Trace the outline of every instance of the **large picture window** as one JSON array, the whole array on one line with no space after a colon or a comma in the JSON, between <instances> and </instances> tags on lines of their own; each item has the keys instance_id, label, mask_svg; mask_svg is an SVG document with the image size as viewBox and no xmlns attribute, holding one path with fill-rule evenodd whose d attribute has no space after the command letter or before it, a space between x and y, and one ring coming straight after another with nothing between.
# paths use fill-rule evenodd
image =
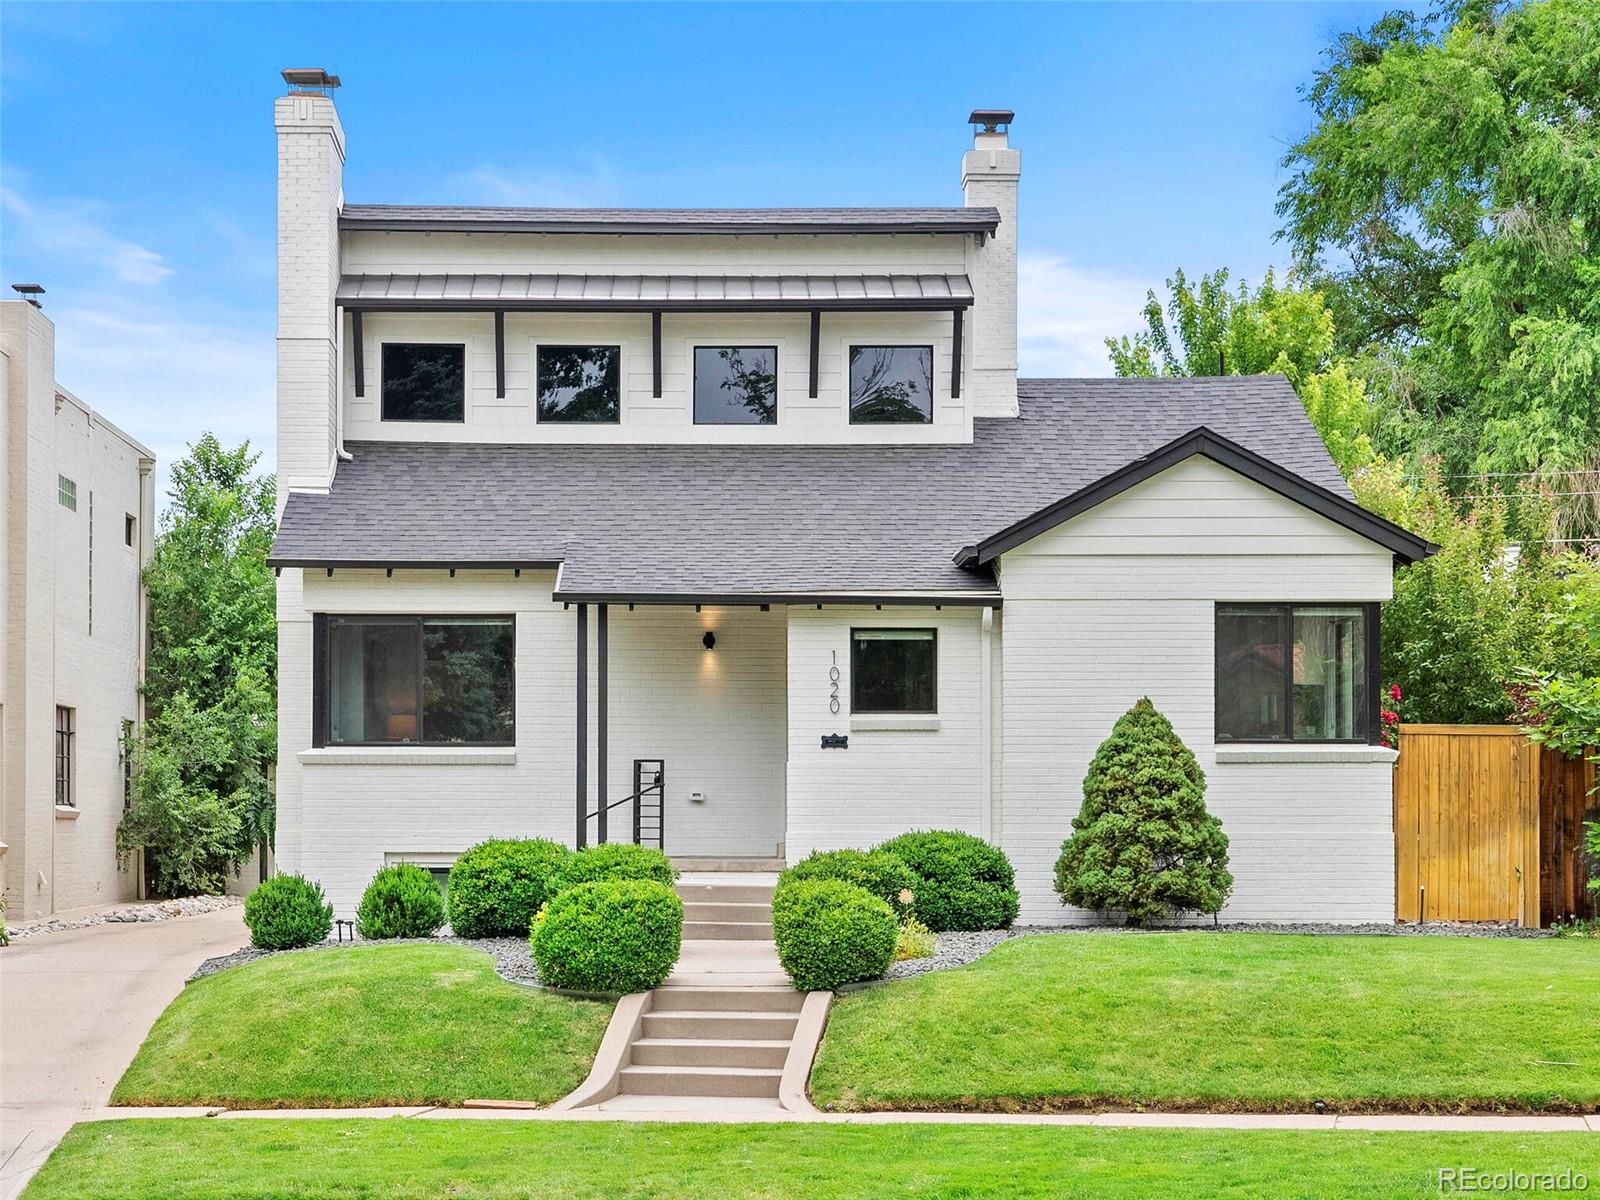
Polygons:
<instances>
[{"instance_id":1,"label":"large picture window","mask_svg":"<svg viewBox=\"0 0 1600 1200\"><path fill-rule=\"evenodd\" d=\"M894 713L931 714L937 711L936 631L932 629L872 628L851 630L851 696L853 713L866 714Z\"/></svg>"},{"instance_id":2,"label":"large picture window","mask_svg":"<svg viewBox=\"0 0 1600 1200\"><path fill-rule=\"evenodd\" d=\"M931 423L933 408L933 351L931 346L851 346L849 352L850 388L850 422L854 424L881 423Z\"/></svg>"},{"instance_id":3,"label":"large picture window","mask_svg":"<svg viewBox=\"0 0 1600 1200\"><path fill-rule=\"evenodd\" d=\"M461 344L432 344L386 343L382 345L381 378L381 418L386 421L437 421L460 422L465 420L465 346Z\"/></svg>"},{"instance_id":4,"label":"large picture window","mask_svg":"<svg viewBox=\"0 0 1600 1200\"><path fill-rule=\"evenodd\" d=\"M1219 604L1216 611L1216 736L1218 741L1269 741L1358 742L1375 741L1376 681L1370 669L1376 662L1376 606L1328 604L1281 605Z\"/></svg>"},{"instance_id":5,"label":"large picture window","mask_svg":"<svg viewBox=\"0 0 1600 1200\"><path fill-rule=\"evenodd\" d=\"M696 424L748 424L769 425L777 423L777 347L700 347L694 348L694 419Z\"/></svg>"},{"instance_id":6,"label":"large picture window","mask_svg":"<svg viewBox=\"0 0 1600 1200\"><path fill-rule=\"evenodd\" d=\"M541 422L616 423L620 422L620 346L539 346L537 353L537 420Z\"/></svg>"},{"instance_id":7,"label":"large picture window","mask_svg":"<svg viewBox=\"0 0 1600 1200\"><path fill-rule=\"evenodd\" d=\"M514 741L514 623L512 617L331 617L319 635L326 639L317 680L323 745L436 744L511 745Z\"/></svg>"}]
</instances>

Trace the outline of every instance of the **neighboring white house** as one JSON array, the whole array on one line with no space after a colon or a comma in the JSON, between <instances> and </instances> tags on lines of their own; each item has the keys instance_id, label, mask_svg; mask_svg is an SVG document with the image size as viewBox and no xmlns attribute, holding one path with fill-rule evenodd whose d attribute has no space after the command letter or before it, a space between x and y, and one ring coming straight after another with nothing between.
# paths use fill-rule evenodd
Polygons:
<instances>
[{"instance_id":1,"label":"neighboring white house","mask_svg":"<svg viewBox=\"0 0 1600 1200\"><path fill-rule=\"evenodd\" d=\"M1088 918L1057 903L1050 876L1092 753L1121 713L1148 694L1198 755L1233 848L1232 919L1392 920L1391 751L1377 745L1377 603L1389 597L1393 566L1427 553L1426 542L1358 508L1285 379L1017 379L1017 150L1008 145L1009 112L977 111L959 208L722 210L440 208L344 203L344 136L323 71L300 71L275 106L279 151L279 617L278 864L320 880L342 913L386 861L444 865L487 836L632 840L634 804L601 810L661 776L664 806L645 796L638 835L678 856L794 860L817 848L866 846L911 828L962 828L1002 845L1018 869L1025 923Z\"/></svg>"},{"instance_id":2,"label":"neighboring white house","mask_svg":"<svg viewBox=\"0 0 1600 1200\"><path fill-rule=\"evenodd\" d=\"M122 746L124 728L139 721L146 620L141 574L150 554L154 455L55 382L53 324L33 301L0 302L0 577L0 874L10 921L132 898L136 873L118 871L114 840L126 797ZM24 284L17 289L32 296L40 290Z\"/></svg>"}]
</instances>

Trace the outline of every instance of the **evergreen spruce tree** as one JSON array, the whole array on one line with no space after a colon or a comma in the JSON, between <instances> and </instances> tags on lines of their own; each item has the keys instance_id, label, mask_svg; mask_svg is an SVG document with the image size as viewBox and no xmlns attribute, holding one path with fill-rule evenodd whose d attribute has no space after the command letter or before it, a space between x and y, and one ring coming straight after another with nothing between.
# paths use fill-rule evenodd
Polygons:
<instances>
[{"instance_id":1,"label":"evergreen spruce tree","mask_svg":"<svg viewBox=\"0 0 1600 1200\"><path fill-rule=\"evenodd\" d=\"M1227 868L1228 841L1219 820L1207 813L1204 802L1205 779L1194 756L1147 697L1117 720L1109 737L1100 745L1084 779L1084 800L1056 865L1055 888L1064 903L1095 910L1123 910L1130 925L1143 925L1179 911L1218 912L1226 900L1234 881Z\"/></svg>"}]
</instances>

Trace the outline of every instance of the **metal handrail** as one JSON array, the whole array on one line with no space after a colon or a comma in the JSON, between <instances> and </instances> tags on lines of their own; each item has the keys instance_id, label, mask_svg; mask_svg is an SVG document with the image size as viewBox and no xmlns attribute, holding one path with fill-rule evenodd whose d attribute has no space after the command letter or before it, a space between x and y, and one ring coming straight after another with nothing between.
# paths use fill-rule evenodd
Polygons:
<instances>
[{"instance_id":1,"label":"metal handrail","mask_svg":"<svg viewBox=\"0 0 1600 1200\"><path fill-rule=\"evenodd\" d=\"M597 820L614 809L630 803L634 805L633 842L639 845L642 834L641 819L643 815L643 801L646 796L654 794L658 799L656 815L658 837L664 839L664 760L654 759L639 759L634 761L635 791L609 803L598 805L595 809L586 811L583 828L587 829L589 820ZM650 784L641 784L644 763L657 764Z\"/></svg>"}]
</instances>

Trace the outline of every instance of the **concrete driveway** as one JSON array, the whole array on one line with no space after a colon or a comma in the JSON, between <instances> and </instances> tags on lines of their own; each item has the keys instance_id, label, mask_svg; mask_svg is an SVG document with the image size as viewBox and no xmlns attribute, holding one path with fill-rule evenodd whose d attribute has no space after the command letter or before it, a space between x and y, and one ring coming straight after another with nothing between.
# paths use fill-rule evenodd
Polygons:
<instances>
[{"instance_id":1,"label":"concrete driveway","mask_svg":"<svg viewBox=\"0 0 1600 1200\"><path fill-rule=\"evenodd\" d=\"M182 988L184 980L204 959L237 949L248 940L240 906L215 912L146 924L107 923L18 941L0 951L0 1184L0 1200L13 1200L70 1126L104 1103L157 1017Z\"/></svg>"}]
</instances>

